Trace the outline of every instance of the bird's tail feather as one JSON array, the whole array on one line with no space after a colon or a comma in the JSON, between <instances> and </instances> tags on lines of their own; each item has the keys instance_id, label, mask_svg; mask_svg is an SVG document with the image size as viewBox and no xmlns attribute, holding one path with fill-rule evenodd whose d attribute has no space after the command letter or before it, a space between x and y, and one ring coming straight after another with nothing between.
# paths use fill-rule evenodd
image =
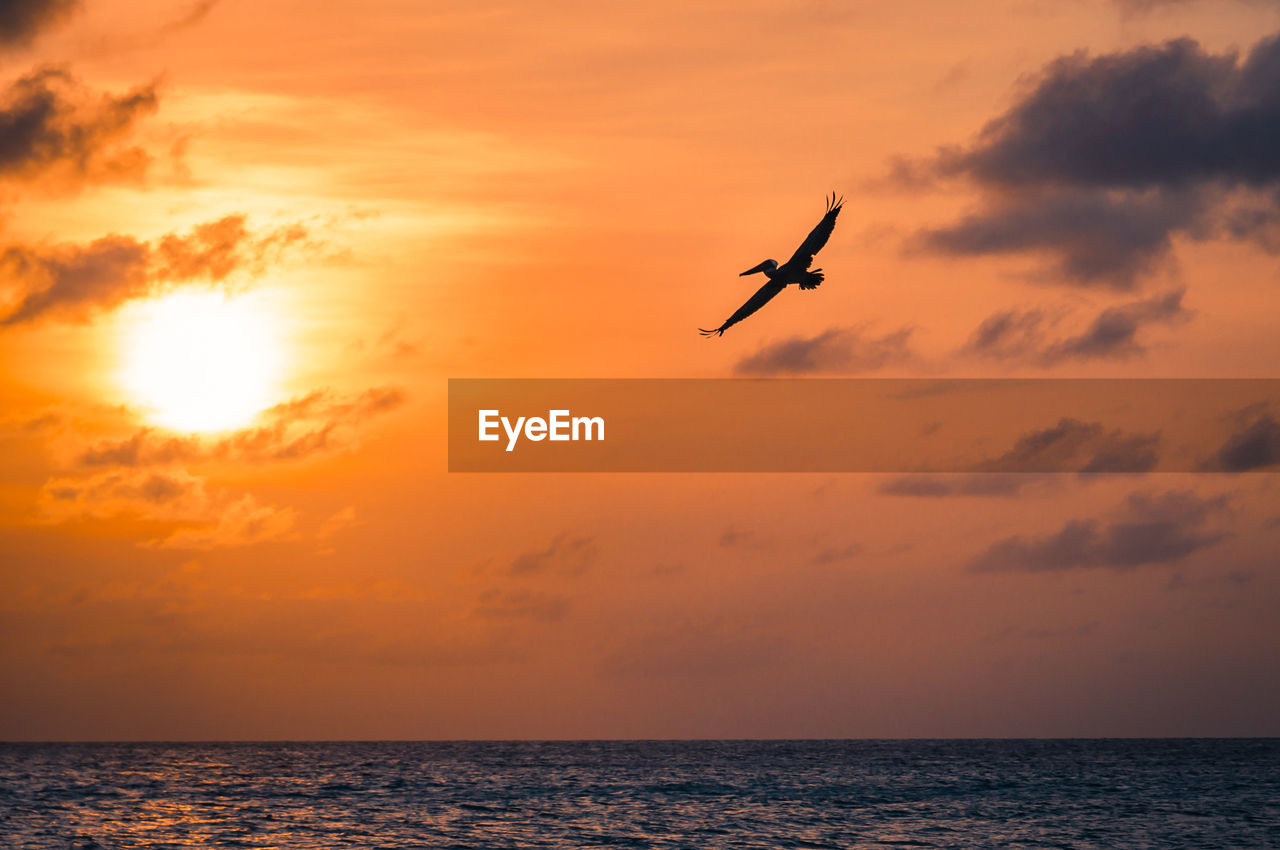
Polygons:
<instances>
[{"instance_id":1,"label":"bird's tail feather","mask_svg":"<svg viewBox=\"0 0 1280 850\"><path fill-rule=\"evenodd\" d=\"M699 333L705 337L709 337L715 335L723 335L724 329L722 327L715 329L703 329L699 328Z\"/></svg>"},{"instance_id":2,"label":"bird's tail feather","mask_svg":"<svg viewBox=\"0 0 1280 850\"><path fill-rule=\"evenodd\" d=\"M818 269L805 273L805 278L798 283L801 290L811 290L816 288L824 281L825 277L821 269Z\"/></svg>"}]
</instances>

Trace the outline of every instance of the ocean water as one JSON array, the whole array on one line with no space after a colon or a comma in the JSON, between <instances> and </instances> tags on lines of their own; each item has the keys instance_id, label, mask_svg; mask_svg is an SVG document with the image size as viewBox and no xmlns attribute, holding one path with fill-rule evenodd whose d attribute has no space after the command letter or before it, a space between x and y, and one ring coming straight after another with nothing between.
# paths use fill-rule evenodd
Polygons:
<instances>
[{"instance_id":1,"label":"ocean water","mask_svg":"<svg viewBox=\"0 0 1280 850\"><path fill-rule=\"evenodd\" d=\"M615 847L691 848L970 847L1242 848L1280 847L1280 740L1196 740L942 741L850 741L101 744L9 744L0 746L0 847L14 848L214 847L218 848Z\"/></svg>"}]
</instances>

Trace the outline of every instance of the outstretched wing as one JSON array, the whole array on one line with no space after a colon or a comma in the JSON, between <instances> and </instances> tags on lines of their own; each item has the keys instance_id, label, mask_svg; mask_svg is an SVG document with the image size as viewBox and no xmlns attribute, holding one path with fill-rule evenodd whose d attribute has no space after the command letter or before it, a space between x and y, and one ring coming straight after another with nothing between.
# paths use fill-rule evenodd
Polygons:
<instances>
[{"instance_id":1,"label":"outstretched wing","mask_svg":"<svg viewBox=\"0 0 1280 850\"><path fill-rule=\"evenodd\" d=\"M758 310L785 288L786 284L776 282L771 280L764 285L744 304L718 328L713 330L699 329L699 332L705 336L723 334L725 330L746 318Z\"/></svg>"},{"instance_id":2,"label":"outstretched wing","mask_svg":"<svg viewBox=\"0 0 1280 850\"><path fill-rule=\"evenodd\" d=\"M788 261L786 265L798 271L808 269L817 253L824 247L833 231L836 219L842 207L843 199L837 199L834 193L827 201L827 210L824 216Z\"/></svg>"}]
</instances>

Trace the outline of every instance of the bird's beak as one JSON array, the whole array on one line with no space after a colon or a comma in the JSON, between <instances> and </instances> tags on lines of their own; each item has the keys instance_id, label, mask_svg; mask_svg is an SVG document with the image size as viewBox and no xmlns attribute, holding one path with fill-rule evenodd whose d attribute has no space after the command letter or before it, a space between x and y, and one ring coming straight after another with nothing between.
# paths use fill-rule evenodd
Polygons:
<instances>
[{"instance_id":1,"label":"bird's beak","mask_svg":"<svg viewBox=\"0 0 1280 850\"><path fill-rule=\"evenodd\" d=\"M744 276L763 271L766 268L768 261L764 261L758 265L746 271L742 272L739 276Z\"/></svg>"}]
</instances>

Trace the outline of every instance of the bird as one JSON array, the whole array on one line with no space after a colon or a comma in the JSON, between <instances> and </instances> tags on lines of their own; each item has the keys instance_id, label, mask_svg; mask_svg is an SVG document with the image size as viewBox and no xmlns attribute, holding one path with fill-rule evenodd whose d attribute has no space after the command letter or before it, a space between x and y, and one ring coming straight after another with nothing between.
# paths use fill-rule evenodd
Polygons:
<instances>
[{"instance_id":1,"label":"bird","mask_svg":"<svg viewBox=\"0 0 1280 850\"><path fill-rule=\"evenodd\" d=\"M827 208L824 215L789 260L780 266L774 259L768 259L748 270L740 273L739 277L763 272L769 280L717 329L699 329L699 333L706 337L721 335L729 328L756 312L790 284L797 284L801 290L814 290L825 280L822 269L808 270L815 256L828 241L843 203L843 197L838 199L834 193L826 201Z\"/></svg>"}]
</instances>

